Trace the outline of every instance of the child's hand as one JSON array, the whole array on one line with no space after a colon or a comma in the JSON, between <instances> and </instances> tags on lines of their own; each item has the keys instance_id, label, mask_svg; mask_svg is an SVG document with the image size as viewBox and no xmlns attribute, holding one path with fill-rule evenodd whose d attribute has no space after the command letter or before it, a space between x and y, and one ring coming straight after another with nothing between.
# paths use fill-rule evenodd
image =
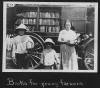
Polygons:
<instances>
[{"instance_id":1,"label":"child's hand","mask_svg":"<svg viewBox=\"0 0 100 88\"><path fill-rule=\"evenodd\" d=\"M15 60L16 58L15 59L15 55L16 54L12 55L12 59Z\"/></svg>"},{"instance_id":2,"label":"child's hand","mask_svg":"<svg viewBox=\"0 0 100 88\"><path fill-rule=\"evenodd\" d=\"M70 43L70 40L68 40L67 43Z\"/></svg>"},{"instance_id":3,"label":"child's hand","mask_svg":"<svg viewBox=\"0 0 100 88\"><path fill-rule=\"evenodd\" d=\"M61 39L62 43L64 40L62 37Z\"/></svg>"},{"instance_id":4,"label":"child's hand","mask_svg":"<svg viewBox=\"0 0 100 88\"><path fill-rule=\"evenodd\" d=\"M56 66L59 71L60 68L60 64L58 62Z\"/></svg>"},{"instance_id":5,"label":"child's hand","mask_svg":"<svg viewBox=\"0 0 100 88\"><path fill-rule=\"evenodd\" d=\"M16 58L14 57L13 56L12 60L15 65L16 63Z\"/></svg>"}]
</instances>

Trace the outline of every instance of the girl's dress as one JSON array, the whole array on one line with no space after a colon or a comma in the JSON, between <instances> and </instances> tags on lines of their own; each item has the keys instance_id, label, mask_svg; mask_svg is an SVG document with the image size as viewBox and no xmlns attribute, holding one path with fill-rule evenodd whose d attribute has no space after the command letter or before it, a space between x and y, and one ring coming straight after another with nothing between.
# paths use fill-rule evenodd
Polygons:
<instances>
[{"instance_id":1,"label":"girl's dress","mask_svg":"<svg viewBox=\"0 0 100 88\"><path fill-rule=\"evenodd\" d=\"M27 68L27 63L28 61L26 57L27 53L27 49L33 48L34 47L34 43L32 39L27 35L24 35L22 36L19 35L13 38L13 46L12 57L15 58L16 58L16 63L18 68Z\"/></svg>"},{"instance_id":2,"label":"girl's dress","mask_svg":"<svg viewBox=\"0 0 100 88\"><path fill-rule=\"evenodd\" d=\"M78 70L78 63L76 54L75 47L74 46L70 46L66 44L61 44L60 49L61 56L61 60L62 66L64 70ZM75 32L71 30L66 31L68 30L62 30L59 34L58 41L61 42L68 42L73 43L76 38L77 37Z\"/></svg>"}]
</instances>

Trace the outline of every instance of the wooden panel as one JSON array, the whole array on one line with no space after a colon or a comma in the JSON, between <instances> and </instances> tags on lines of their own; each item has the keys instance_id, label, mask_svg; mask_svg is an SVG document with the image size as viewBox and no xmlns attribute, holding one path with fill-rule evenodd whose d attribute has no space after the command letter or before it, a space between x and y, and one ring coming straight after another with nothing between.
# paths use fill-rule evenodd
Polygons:
<instances>
[{"instance_id":1,"label":"wooden panel","mask_svg":"<svg viewBox=\"0 0 100 88\"><path fill-rule=\"evenodd\" d=\"M75 18L85 19L86 17L86 8L80 7L62 7L62 19L77 19Z\"/></svg>"},{"instance_id":2,"label":"wooden panel","mask_svg":"<svg viewBox=\"0 0 100 88\"><path fill-rule=\"evenodd\" d=\"M80 33L81 32L86 32L86 21L84 20L72 20L72 23L75 28L76 31Z\"/></svg>"},{"instance_id":3,"label":"wooden panel","mask_svg":"<svg viewBox=\"0 0 100 88\"><path fill-rule=\"evenodd\" d=\"M62 27L64 23L64 21L68 19L72 21L73 25L75 28L77 32L85 32L86 30L86 14L87 8L83 7L62 7Z\"/></svg>"},{"instance_id":4,"label":"wooden panel","mask_svg":"<svg viewBox=\"0 0 100 88\"><path fill-rule=\"evenodd\" d=\"M86 30L87 28L86 33L90 34L88 33L92 33L94 36L94 22L89 22L91 23L87 23Z\"/></svg>"},{"instance_id":5,"label":"wooden panel","mask_svg":"<svg viewBox=\"0 0 100 88\"><path fill-rule=\"evenodd\" d=\"M16 18L15 14L15 10L14 7L9 7L11 8L7 8L7 33L13 33L14 29L14 25Z\"/></svg>"}]
</instances>

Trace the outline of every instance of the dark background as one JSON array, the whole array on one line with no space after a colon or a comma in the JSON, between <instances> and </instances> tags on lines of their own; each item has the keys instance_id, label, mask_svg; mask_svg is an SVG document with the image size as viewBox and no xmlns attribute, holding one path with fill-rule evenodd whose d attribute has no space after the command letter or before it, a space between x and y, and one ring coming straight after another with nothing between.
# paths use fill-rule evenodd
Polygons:
<instances>
[{"instance_id":1,"label":"dark background","mask_svg":"<svg viewBox=\"0 0 100 88\"><path fill-rule=\"evenodd\" d=\"M32 79L33 81L40 82L45 82L43 81L52 82L57 82L57 81L62 79L63 80L68 80L70 82L81 82L85 85L81 86L72 86L72 87L70 86L66 88L100 88L100 72L99 67L100 69L99 65L100 67L99 62L100 64L99 55L98 58L98 73L58 73L60 72L54 73L45 73L27 72L29 73L21 72L16 73L14 72L2 72L2 54L3 38L3 1L0 1L0 42L1 40L0 47L0 56L1 54L0 58L1 56L0 61L0 84L1 88L34 88L32 85L31 87L25 86L7 86L7 80L8 78L12 78L17 81L20 80L25 80ZM97 2L100 0L78 0L75 2L81 2L79 1L84 2ZM72 0L61 0L64 1L72 1L74 2L76 1ZM56 1L58 0L48 0L52 2ZM98 8L98 13L100 9L100 6L98 6L99 10ZM99 21L100 20L99 16L100 12L98 15L99 20L98 18L98 21ZM60 87L58 88L64 88L64 86ZM57 87L53 87L51 88L56 88ZM98 26L99 26L99 22L98 22ZM99 37L98 35L98 40L99 38ZM99 43L98 46L99 48ZM37 88L39 87L34 87ZM24 1L26 0L22 0ZM36 1L38 0L34 0ZM99 31L98 34L99 35ZM40 86L39 88L41 88ZM48 87L50 88L52 87Z\"/></svg>"}]
</instances>

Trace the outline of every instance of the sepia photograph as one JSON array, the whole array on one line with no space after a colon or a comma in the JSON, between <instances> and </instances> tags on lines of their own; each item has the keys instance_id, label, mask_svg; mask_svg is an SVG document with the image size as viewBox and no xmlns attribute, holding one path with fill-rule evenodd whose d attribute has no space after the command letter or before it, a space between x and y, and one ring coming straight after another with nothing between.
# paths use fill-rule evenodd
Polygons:
<instances>
[{"instance_id":1,"label":"sepia photograph","mask_svg":"<svg viewBox=\"0 0 100 88\"><path fill-rule=\"evenodd\" d=\"M82 73L86 72L91 73L97 73L98 71L98 3L94 2L63 2L13 2L4 1L3 4L3 43L2 68L2 72L61 72L59 73L65 72L65 73L69 72L76 73L78 72Z\"/></svg>"}]
</instances>

